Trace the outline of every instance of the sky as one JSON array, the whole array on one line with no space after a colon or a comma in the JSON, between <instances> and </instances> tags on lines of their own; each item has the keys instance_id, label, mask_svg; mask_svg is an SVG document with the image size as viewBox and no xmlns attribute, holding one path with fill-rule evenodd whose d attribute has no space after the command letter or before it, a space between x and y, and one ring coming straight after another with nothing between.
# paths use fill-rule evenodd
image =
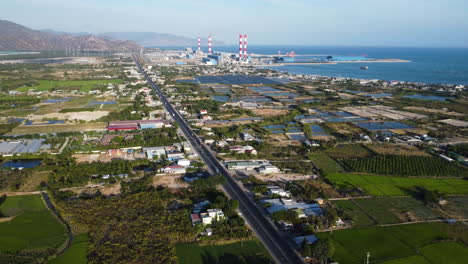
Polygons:
<instances>
[{"instance_id":1,"label":"sky","mask_svg":"<svg viewBox=\"0 0 468 264\"><path fill-rule=\"evenodd\" d=\"M468 47L468 1L464 0L229 0L40 0L0 0L0 18L24 25L34 29L51 29L60 31L101 33L106 32L147 32L170 33L189 37L206 36L211 35L229 45L237 45L239 33L247 34L251 45L259 44L282 45L388 46L445 47Z\"/></svg>"}]
</instances>

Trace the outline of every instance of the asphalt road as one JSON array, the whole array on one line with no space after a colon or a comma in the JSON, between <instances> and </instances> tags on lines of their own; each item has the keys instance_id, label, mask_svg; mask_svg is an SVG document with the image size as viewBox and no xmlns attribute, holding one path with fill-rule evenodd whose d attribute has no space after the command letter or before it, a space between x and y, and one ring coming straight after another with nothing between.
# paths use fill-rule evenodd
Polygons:
<instances>
[{"instance_id":1,"label":"asphalt road","mask_svg":"<svg viewBox=\"0 0 468 264\"><path fill-rule=\"evenodd\" d=\"M179 125L180 128L186 137L197 152L213 173L218 173L226 177L226 183L224 188L230 198L239 201L239 209L243 217L262 242L277 263L284 264L303 263L302 259L298 254L265 216L265 215L252 199L247 195L227 170L199 139L184 120L169 102L158 86L155 84L142 68L138 60L134 59L140 71L145 77L156 93L157 93L165 108Z\"/></svg>"}]
</instances>

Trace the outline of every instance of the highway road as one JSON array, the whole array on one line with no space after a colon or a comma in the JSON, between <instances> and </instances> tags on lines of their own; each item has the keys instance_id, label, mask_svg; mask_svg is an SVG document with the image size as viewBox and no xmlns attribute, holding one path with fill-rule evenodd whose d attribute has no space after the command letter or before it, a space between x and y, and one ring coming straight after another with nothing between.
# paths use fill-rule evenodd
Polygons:
<instances>
[{"instance_id":1,"label":"highway road","mask_svg":"<svg viewBox=\"0 0 468 264\"><path fill-rule=\"evenodd\" d=\"M280 264L294 264L303 263L302 259L281 234L272 224L260 210L255 203L239 185L236 181L208 148L207 146L202 143L179 113L173 107L159 88L152 80L143 69L138 59L134 58L137 65L140 71L157 94L166 109L172 117L174 121L178 123L181 130L194 148L213 173L218 173L226 177L226 182L224 188L230 198L239 201L239 209L243 217L262 242L276 262Z\"/></svg>"}]
</instances>

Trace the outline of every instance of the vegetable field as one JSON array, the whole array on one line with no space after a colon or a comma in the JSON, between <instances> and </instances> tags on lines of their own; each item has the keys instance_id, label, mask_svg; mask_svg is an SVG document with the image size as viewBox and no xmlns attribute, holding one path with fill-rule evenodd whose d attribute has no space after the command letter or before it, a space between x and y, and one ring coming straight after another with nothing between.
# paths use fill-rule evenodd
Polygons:
<instances>
[{"instance_id":1,"label":"vegetable field","mask_svg":"<svg viewBox=\"0 0 468 264\"><path fill-rule=\"evenodd\" d=\"M416 156L375 156L377 157L372 157L360 159L350 159L345 161L348 166L355 171L358 172L387 175L410 176L425 176L448 177L463 177L468 176L468 169L463 168L442 159L434 157Z\"/></svg>"}]
</instances>

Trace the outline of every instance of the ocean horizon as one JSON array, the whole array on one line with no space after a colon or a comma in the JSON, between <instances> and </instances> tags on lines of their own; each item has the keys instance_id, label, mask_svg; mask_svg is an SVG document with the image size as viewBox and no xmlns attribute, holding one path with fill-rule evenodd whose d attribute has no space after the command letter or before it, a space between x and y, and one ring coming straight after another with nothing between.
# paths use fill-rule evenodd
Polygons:
<instances>
[{"instance_id":1,"label":"ocean horizon","mask_svg":"<svg viewBox=\"0 0 468 264\"><path fill-rule=\"evenodd\" d=\"M289 46L283 45L251 45L247 48L249 53L274 55L281 51L281 55L293 51L299 56L302 54L310 54L338 56L364 56L371 59L398 59L410 61L410 62L375 63L367 62L341 63L330 65L294 65L276 66L266 67L274 70L298 74L313 75L362 79L376 79L388 81L399 81L414 82L434 84L441 84L468 85L468 48L437 48L423 47L419 48L413 47L381 47L345 46L307 46L293 45ZM237 54L239 46L215 46L212 50L222 52L231 52ZM183 48L183 46L148 46L148 48L179 49ZM361 67L368 67L368 70L362 70ZM203 48L206 53L206 47Z\"/></svg>"}]
</instances>

